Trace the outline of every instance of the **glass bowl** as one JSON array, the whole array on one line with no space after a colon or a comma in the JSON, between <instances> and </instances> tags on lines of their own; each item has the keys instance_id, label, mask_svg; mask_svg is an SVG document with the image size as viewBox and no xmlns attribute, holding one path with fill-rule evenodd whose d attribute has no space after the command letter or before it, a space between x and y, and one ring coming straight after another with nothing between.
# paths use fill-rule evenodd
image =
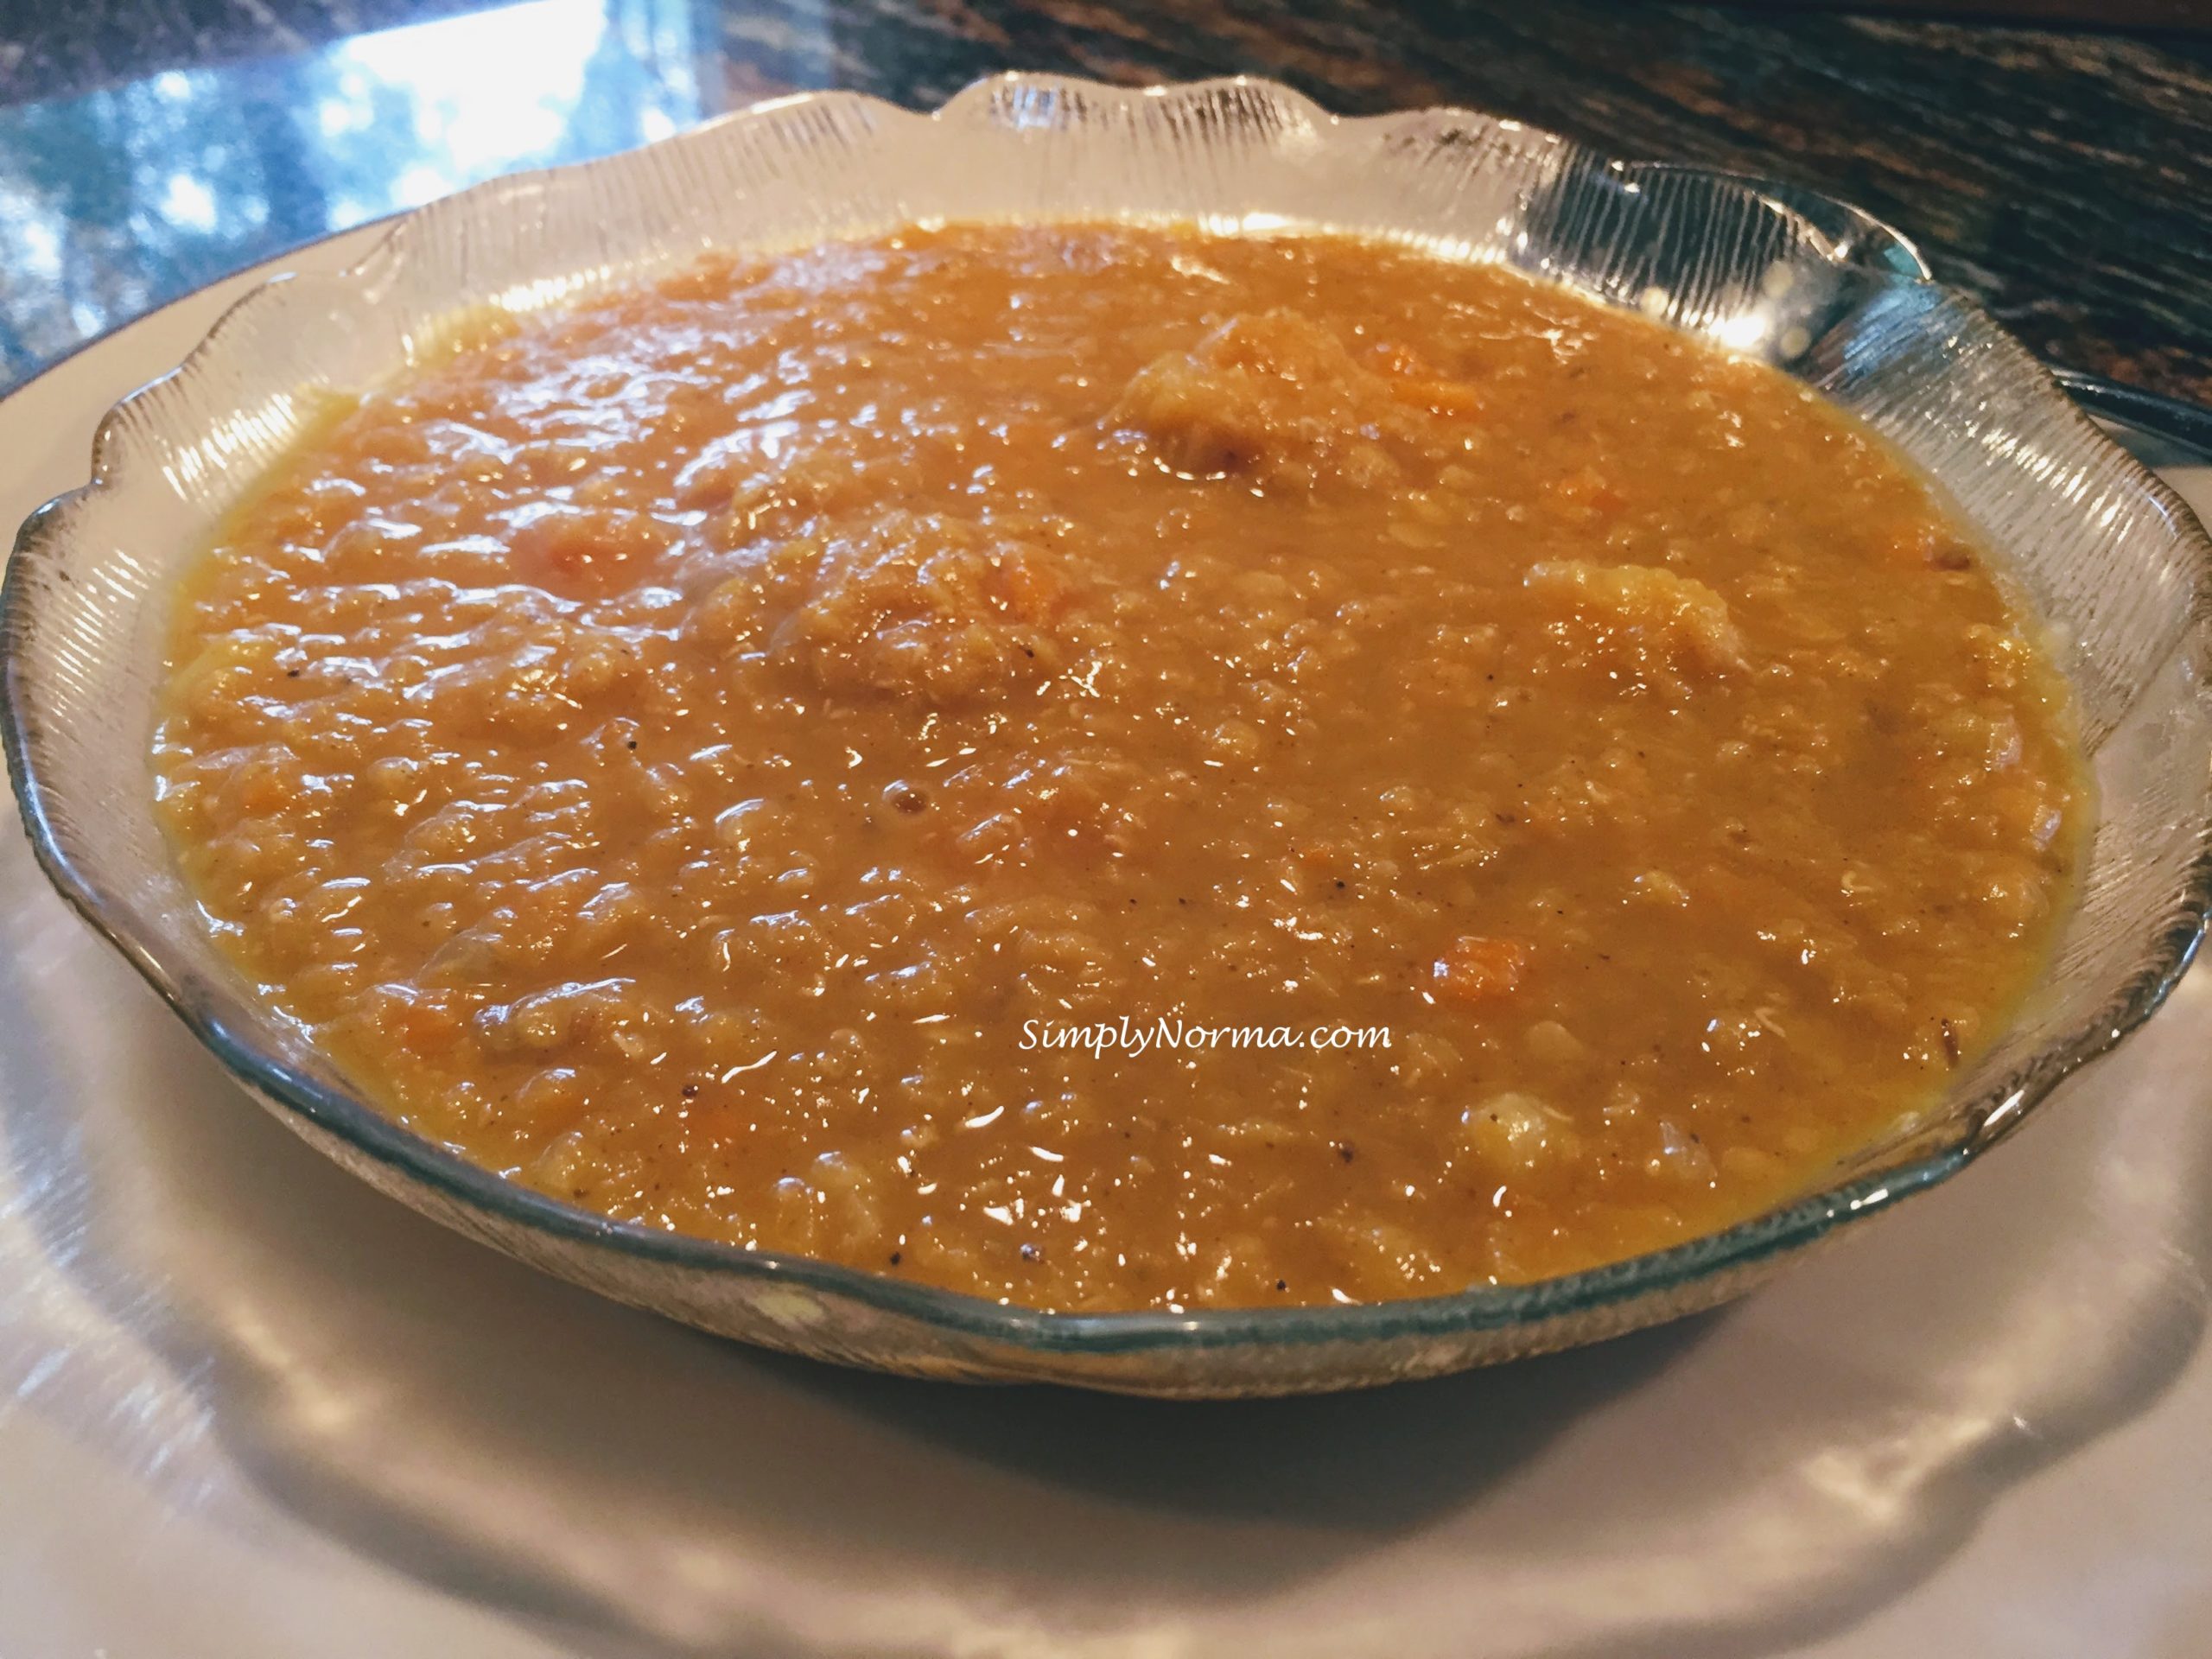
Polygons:
<instances>
[{"instance_id":1,"label":"glass bowl","mask_svg":"<svg viewBox=\"0 0 2212 1659\"><path fill-rule=\"evenodd\" d=\"M1052 77L1004 76L977 83L930 115L841 92L777 100L627 155L490 183L407 215L350 271L276 280L235 306L181 368L118 405L99 430L90 484L41 509L22 529L0 596L0 709L12 783L39 860L57 887L261 1102L311 1143L386 1193L513 1256L607 1295L733 1338L862 1366L947 1378L1051 1381L1159 1395L1225 1396L1332 1389L1427 1376L1606 1337L1738 1296L1802 1249L1951 1176L2024 1122L2061 1077L2119 1040L2159 1005L2196 948L2212 890L2212 543L2176 497L2088 424L2031 357L1969 301L1935 283L1905 239L1859 211L1798 188L1696 168L1613 160L1522 124L1455 109L1339 120L1283 86L1243 79L1130 91ZM361 390L404 366L461 308L539 308L683 263L709 246L785 246L937 218L1194 219L1217 230L1325 226L1408 241L1447 257L1503 262L1772 363L1878 429L1936 480L1995 550L2017 594L2050 626L2078 697L2100 800L2080 898L2050 966L2011 1030L1937 1106L1833 1172L1818 1192L1685 1245L1548 1281L1370 1306L1061 1315L995 1304L803 1257L754 1252L607 1220L505 1180L399 1128L365 1103L300 1033L264 1008L215 951L153 821L148 754L172 579L313 414L317 390Z\"/></svg>"}]
</instances>

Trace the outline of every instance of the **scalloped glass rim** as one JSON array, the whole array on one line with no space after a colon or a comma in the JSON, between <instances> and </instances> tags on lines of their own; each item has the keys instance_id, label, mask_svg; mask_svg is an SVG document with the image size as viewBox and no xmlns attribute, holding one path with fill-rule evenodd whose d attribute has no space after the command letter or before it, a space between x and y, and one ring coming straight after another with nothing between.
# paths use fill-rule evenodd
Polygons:
<instances>
[{"instance_id":1,"label":"scalloped glass rim","mask_svg":"<svg viewBox=\"0 0 2212 1659\"><path fill-rule=\"evenodd\" d=\"M1672 164L1616 162L1517 124L1452 109L1343 120L1276 84L1242 79L1132 90L1055 77L1007 75L981 81L925 117L849 92L773 100L624 156L495 181L399 218L373 251L346 272L268 283L233 306L180 369L122 402L100 425L90 484L42 507L21 529L0 601L0 726L15 792L40 863L61 893L257 1096L327 1153L440 1219L607 1294L709 1326L852 1362L950 1375L1044 1377L1143 1391L1236 1394L1382 1382L1599 1337L1726 1300L1783 1255L1943 1179L2018 1125L2058 1081L2146 1019L2186 969L2212 907L2212 803L2199 788L2163 906L2094 1014L1995 1067L1826 1191L1679 1247L1553 1281L1355 1306L1060 1314L998 1304L811 1259L755 1252L608 1220L506 1180L397 1127L300 1057L296 1040L107 880L68 813L40 675L60 672L40 649L68 601L72 558L129 559L86 537L95 514L159 476L203 517L210 478L283 448L302 375L280 385L254 359L273 295L322 293L335 315L385 302L425 264L499 258L489 226L527 245L584 200L607 221L590 244L493 289L447 295L445 311L486 301L531 309L748 235L684 234L652 194L713 181L716 164L781 205L772 245L913 219L911 200L967 193L984 218L1037 181L1060 190L1019 217L1099 213L1234 226L1325 224L1408 238L1451 256L1500 258L1780 364L1865 415L1901 360L1909 408L1891 423L1950 419L2008 486L2082 516L2126 508L2167 531L2171 579L2152 596L2181 600L2184 613L2148 661L2085 659L2093 740L2120 726L2133 703L2106 718L2093 696L2175 664L2192 677L2212 656L2212 543L2166 488L2094 431L2037 365L1971 303L1936 285L1905 238L1861 211L1797 188ZM775 1283L819 1299L819 1314L868 1308L904 1322L888 1346L700 1315L696 1297L656 1281L657 1269L744 1298ZM1916 399L1974 353L1983 395L1930 411ZM1003 175L945 184L945 154L988 143ZM1084 198L1084 181L1118 146L1129 154L1121 196ZM1268 1365L1271 1351L1348 1344L1312 1373ZM1154 1369L1054 1367L1049 1356L1156 1356ZM532 1239L612 1253L627 1269L531 1248ZM435 329L405 331L382 371L400 368ZM2199 678L2182 712L2211 727ZM927 1351L928 1332L987 1344ZM1498 1333L1425 1354L1410 1344Z\"/></svg>"}]
</instances>

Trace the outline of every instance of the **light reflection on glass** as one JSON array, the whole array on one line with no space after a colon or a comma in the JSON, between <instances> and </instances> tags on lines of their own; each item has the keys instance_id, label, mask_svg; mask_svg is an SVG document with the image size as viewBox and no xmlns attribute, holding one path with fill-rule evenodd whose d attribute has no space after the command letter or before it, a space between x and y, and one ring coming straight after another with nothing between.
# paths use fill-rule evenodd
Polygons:
<instances>
[{"instance_id":1,"label":"light reflection on glass","mask_svg":"<svg viewBox=\"0 0 2212 1659\"><path fill-rule=\"evenodd\" d=\"M0 111L0 388L13 384L91 334L297 242L406 208L501 173L601 155L669 134L702 115L692 10L687 0L529 0L353 38L314 53L157 73L114 88Z\"/></svg>"}]
</instances>

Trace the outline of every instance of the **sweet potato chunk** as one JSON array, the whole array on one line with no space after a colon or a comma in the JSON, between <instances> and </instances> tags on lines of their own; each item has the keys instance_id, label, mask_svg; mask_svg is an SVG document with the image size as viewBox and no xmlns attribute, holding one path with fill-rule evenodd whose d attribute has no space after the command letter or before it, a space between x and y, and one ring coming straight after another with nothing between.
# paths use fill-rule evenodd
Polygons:
<instances>
[{"instance_id":1,"label":"sweet potato chunk","mask_svg":"<svg viewBox=\"0 0 2212 1659\"><path fill-rule=\"evenodd\" d=\"M943 515L897 509L853 531L828 536L817 543L819 563L804 600L776 632L771 648L801 660L828 689L887 691L940 702L969 698L1048 676L1065 658L1064 639L1055 628L1071 597L1059 563L1042 547Z\"/></svg>"}]
</instances>

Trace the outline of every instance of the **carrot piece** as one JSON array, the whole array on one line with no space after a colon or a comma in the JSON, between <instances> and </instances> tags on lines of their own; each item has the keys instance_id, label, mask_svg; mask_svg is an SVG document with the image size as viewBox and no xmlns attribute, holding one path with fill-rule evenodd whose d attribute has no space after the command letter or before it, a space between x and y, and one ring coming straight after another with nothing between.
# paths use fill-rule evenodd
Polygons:
<instances>
[{"instance_id":1,"label":"carrot piece","mask_svg":"<svg viewBox=\"0 0 2212 1659\"><path fill-rule=\"evenodd\" d=\"M1471 418L1483 413L1483 397L1472 385L1461 382L1437 378L1400 381L1392 387L1399 400L1412 404L1441 417Z\"/></svg>"},{"instance_id":2,"label":"carrot piece","mask_svg":"<svg viewBox=\"0 0 2212 1659\"><path fill-rule=\"evenodd\" d=\"M1600 517L1608 517L1617 512L1625 505L1624 499L1594 467L1586 466L1554 481L1549 488L1555 500L1573 505Z\"/></svg>"},{"instance_id":3,"label":"carrot piece","mask_svg":"<svg viewBox=\"0 0 2212 1659\"><path fill-rule=\"evenodd\" d=\"M1018 553L998 559L992 572L995 596L1006 610L1020 622L1040 625L1055 620L1066 606L1070 596L1066 582L1044 558Z\"/></svg>"},{"instance_id":4,"label":"carrot piece","mask_svg":"<svg viewBox=\"0 0 2212 1659\"><path fill-rule=\"evenodd\" d=\"M1439 995L1469 1007L1510 995L1517 988L1528 963L1528 948L1516 942L1475 936L1461 936L1433 963L1433 977Z\"/></svg>"},{"instance_id":5,"label":"carrot piece","mask_svg":"<svg viewBox=\"0 0 2212 1659\"><path fill-rule=\"evenodd\" d=\"M1394 397L1440 416L1470 418L1481 414L1484 401L1474 385L1443 375L1406 346L1381 342L1368 353L1369 362L1389 381Z\"/></svg>"}]
</instances>

